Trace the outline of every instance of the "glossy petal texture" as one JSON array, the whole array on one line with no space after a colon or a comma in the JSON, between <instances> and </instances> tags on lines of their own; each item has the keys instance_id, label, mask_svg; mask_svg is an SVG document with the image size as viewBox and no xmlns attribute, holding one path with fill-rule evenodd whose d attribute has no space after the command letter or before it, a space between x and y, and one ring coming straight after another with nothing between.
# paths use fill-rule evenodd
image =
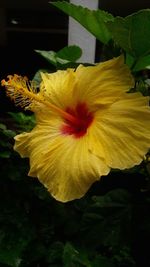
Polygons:
<instances>
[{"instance_id":1,"label":"glossy petal texture","mask_svg":"<svg viewBox=\"0 0 150 267\"><path fill-rule=\"evenodd\" d=\"M102 175L107 175L111 168L126 169L140 163L150 146L150 112L148 104L148 98L143 96L139 93L127 93L128 90L134 86L134 81L127 66L123 62L123 57L118 57L95 66L85 67L81 65L75 70L71 69L64 71L58 71L52 74L42 74L43 81L39 93L48 101L76 118L72 123L56 112L49 109L42 104L34 108L37 120L37 124L33 130L29 133L24 133L15 137L15 150L19 152L21 156L30 158L30 167L29 176L38 177L54 198L60 201L65 202L82 197L96 180L99 180Z\"/></svg>"}]
</instances>

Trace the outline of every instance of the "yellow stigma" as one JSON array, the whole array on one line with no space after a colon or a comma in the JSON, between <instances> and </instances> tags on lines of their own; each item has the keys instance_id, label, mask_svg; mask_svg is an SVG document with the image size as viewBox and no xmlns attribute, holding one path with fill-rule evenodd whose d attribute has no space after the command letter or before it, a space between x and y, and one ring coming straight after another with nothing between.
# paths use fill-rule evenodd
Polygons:
<instances>
[{"instance_id":1,"label":"yellow stigma","mask_svg":"<svg viewBox=\"0 0 150 267\"><path fill-rule=\"evenodd\" d=\"M29 81L27 77L23 77L15 74L13 75L9 75L7 76L8 80L7 81L3 79L0 84L4 87L5 85L7 97L8 95L12 101L13 100L16 106L20 106L26 109L33 111L35 106L40 103L46 106L52 110L58 113L64 119L77 124L78 122L77 118L58 107L46 100L42 94L37 92L37 87L35 83L31 81Z\"/></svg>"}]
</instances>

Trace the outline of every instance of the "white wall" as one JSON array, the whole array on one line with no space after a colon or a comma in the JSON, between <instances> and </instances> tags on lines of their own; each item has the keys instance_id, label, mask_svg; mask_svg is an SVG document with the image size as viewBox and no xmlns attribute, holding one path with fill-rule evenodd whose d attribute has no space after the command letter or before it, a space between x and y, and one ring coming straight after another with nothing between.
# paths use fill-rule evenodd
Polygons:
<instances>
[{"instance_id":1,"label":"white wall","mask_svg":"<svg viewBox=\"0 0 150 267\"><path fill-rule=\"evenodd\" d=\"M79 61L84 62L94 63L95 59L95 55L96 41L94 37L83 27L80 24L70 17L69 18L69 31L68 44L71 45L77 45L82 49L83 53L83 54ZM93 10L98 8L98 0L70 0L70 2L76 5L81 5L88 8Z\"/></svg>"}]
</instances>

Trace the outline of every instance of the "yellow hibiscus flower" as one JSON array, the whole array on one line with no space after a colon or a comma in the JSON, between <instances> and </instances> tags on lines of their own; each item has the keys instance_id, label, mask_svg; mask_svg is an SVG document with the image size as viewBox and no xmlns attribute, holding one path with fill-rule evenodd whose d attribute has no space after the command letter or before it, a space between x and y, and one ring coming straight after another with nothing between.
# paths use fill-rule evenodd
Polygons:
<instances>
[{"instance_id":1,"label":"yellow hibiscus flower","mask_svg":"<svg viewBox=\"0 0 150 267\"><path fill-rule=\"evenodd\" d=\"M19 152L22 157L29 157L30 161L30 167L29 176L38 177L41 183L46 187L53 197L60 201L65 202L82 197L94 182L100 179L101 176L106 175L110 172L111 168L116 168L121 169L130 168L140 163L150 147L150 120L149 99L143 96L139 93L127 93L134 85L134 80L128 68L124 63L123 57L119 57L93 66L85 67L81 65L75 70L74 69L60 70L51 74L45 73L41 73L42 80L39 92L37 92L34 84L26 79L16 75L12 76L8 76L8 81L3 80L2 83L6 88L7 94L14 100L16 104L33 111L36 116L36 125L32 131L28 133L23 133L16 136L14 149Z\"/></svg>"}]
</instances>

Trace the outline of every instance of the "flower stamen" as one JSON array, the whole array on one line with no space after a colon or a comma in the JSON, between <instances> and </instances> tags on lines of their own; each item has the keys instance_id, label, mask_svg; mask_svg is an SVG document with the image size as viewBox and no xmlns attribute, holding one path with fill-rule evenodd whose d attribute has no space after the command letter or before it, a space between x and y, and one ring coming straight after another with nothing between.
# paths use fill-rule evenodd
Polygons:
<instances>
[{"instance_id":1,"label":"flower stamen","mask_svg":"<svg viewBox=\"0 0 150 267\"><path fill-rule=\"evenodd\" d=\"M8 77L8 81L4 80L4 78L1 82L1 86L5 86L7 96L9 96L11 100L13 100L18 107L18 105L26 109L30 109L28 110L34 111L34 107L38 104L43 104L54 111L55 111L64 119L73 123L77 125L79 123L78 122L77 118L68 112L62 109L46 100L42 94L37 92L37 88L34 82L28 80L27 77L23 77L15 74L14 76L10 75L6 76Z\"/></svg>"}]
</instances>

